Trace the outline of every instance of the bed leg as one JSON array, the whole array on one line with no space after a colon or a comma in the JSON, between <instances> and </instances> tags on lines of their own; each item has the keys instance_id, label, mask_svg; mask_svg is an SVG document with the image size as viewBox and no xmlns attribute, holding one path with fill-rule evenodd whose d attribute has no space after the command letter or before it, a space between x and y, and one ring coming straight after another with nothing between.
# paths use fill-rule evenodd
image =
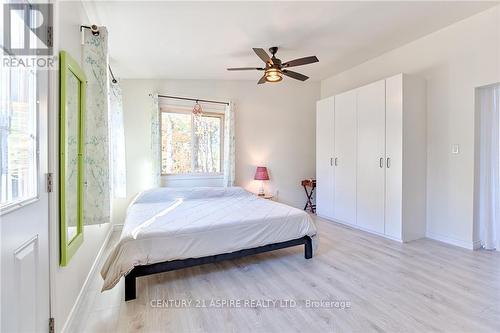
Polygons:
<instances>
[{"instance_id":1,"label":"bed leg","mask_svg":"<svg viewBox=\"0 0 500 333\"><path fill-rule=\"evenodd\" d=\"M129 274L125 276L125 301L136 299L136 279L135 275L131 272Z\"/></svg>"},{"instance_id":2,"label":"bed leg","mask_svg":"<svg viewBox=\"0 0 500 333\"><path fill-rule=\"evenodd\" d=\"M312 240L309 236L305 236L305 259L311 259L313 255Z\"/></svg>"}]
</instances>

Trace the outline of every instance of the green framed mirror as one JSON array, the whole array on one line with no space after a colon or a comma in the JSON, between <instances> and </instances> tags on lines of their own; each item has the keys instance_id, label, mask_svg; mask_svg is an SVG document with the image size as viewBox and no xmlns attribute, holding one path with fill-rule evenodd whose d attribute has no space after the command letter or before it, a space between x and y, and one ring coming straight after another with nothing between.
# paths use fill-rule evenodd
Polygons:
<instances>
[{"instance_id":1,"label":"green framed mirror","mask_svg":"<svg viewBox=\"0 0 500 333\"><path fill-rule=\"evenodd\" d=\"M85 112L86 78L84 73L76 61L67 53L67 52L63 51L60 54L60 136L59 144L60 158L59 186L60 184L60 266L66 266L83 241L83 194L84 186L83 169L84 147L84 118Z\"/></svg>"}]
</instances>

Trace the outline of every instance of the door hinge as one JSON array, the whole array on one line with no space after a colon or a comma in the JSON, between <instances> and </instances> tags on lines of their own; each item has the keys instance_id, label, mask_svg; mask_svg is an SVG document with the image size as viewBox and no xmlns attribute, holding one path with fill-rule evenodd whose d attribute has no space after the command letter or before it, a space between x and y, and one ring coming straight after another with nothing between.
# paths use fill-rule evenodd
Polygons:
<instances>
[{"instance_id":1,"label":"door hinge","mask_svg":"<svg viewBox=\"0 0 500 333\"><path fill-rule=\"evenodd\" d=\"M53 47L53 29L52 27L48 27L47 30L47 46L49 47Z\"/></svg>"},{"instance_id":2,"label":"door hinge","mask_svg":"<svg viewBox=\"0 0 500 333\"><path fill-rule=\"evenodd\" d=\"M54 333L55 331L55 325L54 318L50 317L52 318L49 318L49 333Z\"/></svg>"},{"instance_id":3,"label":"door hinge","mask_svg":"<svg viewBox=\"0 0 500 333\"><path fill-rule=\"evenodd\" d=\"M53 173L47 173L46 176L46 191L50 193L51 192L53 192Z\"/></svg>"}]
</instances>

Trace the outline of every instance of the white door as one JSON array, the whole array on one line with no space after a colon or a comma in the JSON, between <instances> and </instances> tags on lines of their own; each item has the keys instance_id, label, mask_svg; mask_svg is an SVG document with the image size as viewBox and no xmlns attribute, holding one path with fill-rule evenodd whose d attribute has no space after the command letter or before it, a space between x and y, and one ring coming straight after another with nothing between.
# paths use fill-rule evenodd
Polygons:
<instances>
[{"instance_id":1,"label":"white door","mask_svg":"<svg viewBox=\"0 0 500 333\"><path fill-rule=\"evenodd\" d=\"M330 97L317 102L316 127L316 179L317 183L316 192L316 211L319 216L332 219L334 218L334 191L333 187L334 181L334 170L333 166L334 148L334 97Z\"/></svg>"},{"instance_id":2,"label":"white door","mask_svg":"<svg viewBox=\"0 0 500 333\"><path fill-rule=\"evenodd\" d=\"M356 106L356 91L350 91L345 93L335 96L335 133L334 137L335 147L335 157L334 161L335 171L335 184L334 188L335 206L334 204L335 220L351 224L356 224L356 153L357 149Z\"/></svg>"},{"instance_id":3,"label":"white door","mask_svg":"<svg viewBox=\"0 0 500 333\"><path fill-rule=\"evenodd\" d=\"M386 80L386 179L385 214L385 234L393 238L402 239L402 154L403 122L403 76L399 75Z\"/></svg>"},{"instance_id":4,"label":"white door","mask_svg":"<svg viewBox=\"0 0 500 333\"><path fill-rule=\"evenodd\" d=\"M48 193L46 191L45 175L47 171L47 117L48 91L47 70L35 72L3 67L1 71L0 98L1 102L0 117L0 141L1 167L0 171L1 209L0 224L1 236L1 321L0 332L48 332L49 313Z\"/></svg>"},{"instance_id":5,"label":"white door","mask_svg":"<svg viewBox=\"0 0 500 333\"><path fill-rule=\"evenodd\" d=\"M384 233L384 212L385 188L385 81L379 81L357 89L358 141L357 186L357 225L368 230L380 233Z\"/></svg>"}]
</instances>

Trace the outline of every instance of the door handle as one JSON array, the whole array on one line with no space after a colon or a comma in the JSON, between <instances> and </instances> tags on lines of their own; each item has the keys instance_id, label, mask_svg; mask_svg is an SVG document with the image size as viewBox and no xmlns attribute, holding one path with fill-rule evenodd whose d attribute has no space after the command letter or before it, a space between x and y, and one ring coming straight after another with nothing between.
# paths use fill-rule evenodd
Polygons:
<instances>
[{"instance_id":1,"label":"door handle","mask_svg":"<svg viewBox=\"0 0 500 333\"><path fill-rule=\"evenodd\" d=\"M337 166L338 166L338 157L335 157L334 161L334 165Z\"/></svg>"},{"instance_id":2,"label":"door handle","mask_svg":"<svg viewBox=\"0 0 500 333\"><path fill-rule=\"evenodd\" d=\"M390 168L391 162L391 161L390 157L387 157L386 162L387 169L388 168Z\"/></svg>"},{"instance_id":3,"label":"door handle","mask_svg":"<svg viewBox=\"0 0 500 333\"><path fill-rule=\"evenodd\" d=\"M382 168L383 168L384 161L382 160L385 160L381 157L379 160L379 167Z\"/></svg>"}]
</instances>

